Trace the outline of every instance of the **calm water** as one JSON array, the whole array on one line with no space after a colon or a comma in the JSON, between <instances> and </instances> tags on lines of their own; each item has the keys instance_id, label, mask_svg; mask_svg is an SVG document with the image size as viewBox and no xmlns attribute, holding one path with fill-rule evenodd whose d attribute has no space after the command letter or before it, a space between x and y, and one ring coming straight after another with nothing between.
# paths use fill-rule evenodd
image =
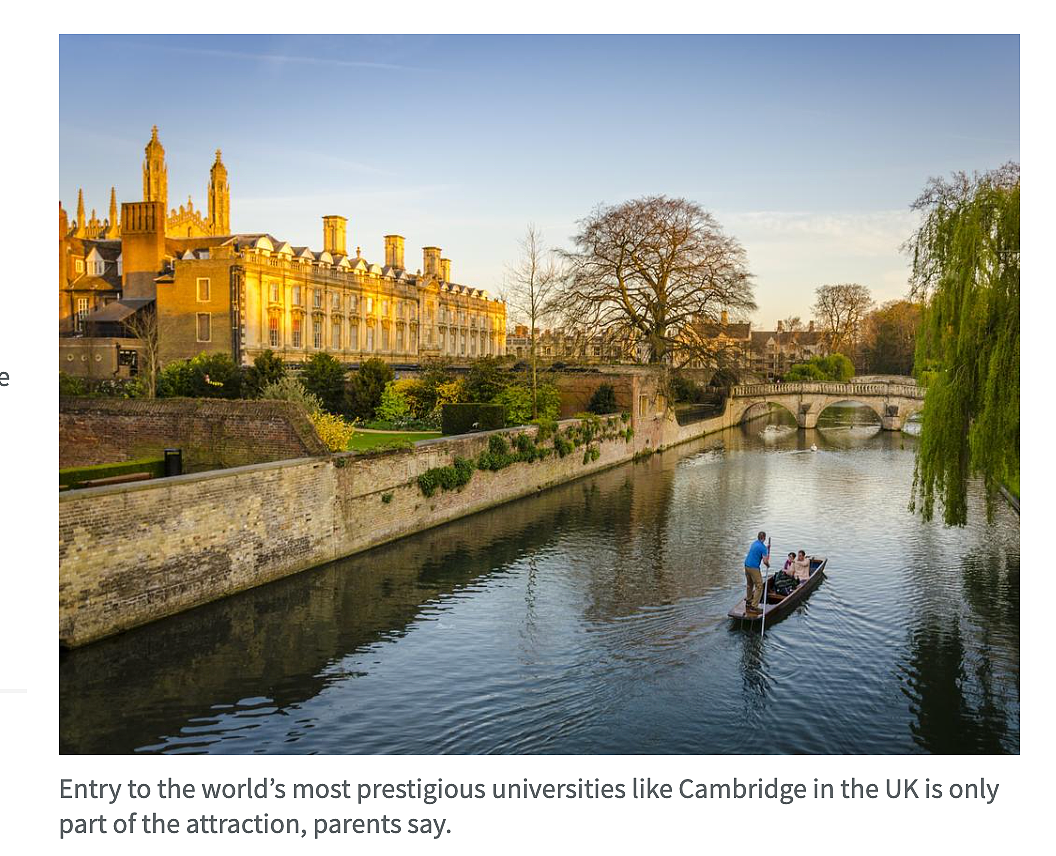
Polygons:
<instances>
[{"instance_id":1,"label":"calm water","mask_svg":"<svg viewBox=\"0 0 1056 856\"><path fill-rule=\"evenodd\" d=\"M60 742L65 752L368 753L804 753L1019 752L1019 520L1003 505L991 527L976 496L970 526L960 531L919 523L907 510L915 439L862 425L862 410L829 410L826 428L798 433L775 415L633 465L627 465L64 655L61 662ZM829 557L829 576L797 610L759 636L726 619L726 611L743 593L742 556L759 527L772 533L775 556L798 548Z\"/></svg>"}]
</instances>

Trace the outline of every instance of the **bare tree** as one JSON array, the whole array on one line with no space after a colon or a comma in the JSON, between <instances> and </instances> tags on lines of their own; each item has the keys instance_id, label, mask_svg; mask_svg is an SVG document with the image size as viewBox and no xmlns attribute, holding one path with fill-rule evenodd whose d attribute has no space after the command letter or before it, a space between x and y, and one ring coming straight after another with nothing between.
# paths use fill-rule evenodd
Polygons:
<instances>
[{"instance_id":1,"label":"bare tree","mask_svg":"<svg viewBox=\"0 0 1056 856\"><path fill-rule=\"evenodd\" d=\"M528 224L524 237L519 241L520 253L519 260L508 268L504 298L508 306L513 309L515 314L528 321L532 403L533 418L537 417L537 339L540 325L554 315L562 274L561 266L552 251L548 249L534 224Z\"/></svg>"},{"instance_id":2,"label":"bare tree","mask_svg":"<svg viewBox=\"0 0 1056 856\"><path fill-rule=\"evenodd\" d=\"M638 350L644 362L677 366L697 359L713 363L721 358L707 329L719 324L724 310L742 318L755 308L745 252L737 240L724 234L713 216L689 200L655 196L633 200L611 207L599 207L580 223L579 233L574 236L575 251L564 254L572 267L563 299L564 315L575 319L581 328L625 341L628 349Z\"/></svg>"},{"instance_id":3,"label":"bare tree","mask_svg":"<svg viewBox=\"0 0 1056 856\"><path fill-rule=\"evenodd\" d=\"M854 359L863 320L874 304L868 288L860 284L846 283L819 286L816 290L816 301L812 310L819 325L829 334L831 351L844 353Z\"/></svg>"},{"instance_id":4,"label":"bare tree","mask_svg":"<svg viewBox=\"0 0 1056 856\"><path fill-rule=\"evenodd\" d=\"M127 318L123 323L126 332L141 343L140 353L144 362L138 369L143 380L144 390L147 398L156 398L157 382L161 367L159 325L155 306L147 306Z\"/></svg>"},{"instance_id":5,"label":"bare tree","mask_svg":"<svg viewBox=\"0 0 1056 856\"><path fill-rule=\"evenodd\" d=\"M782 320L783 329L791 333L802 331L804 326L801 320L800 316L790 316Z\"/></svg>"}]
</instances>

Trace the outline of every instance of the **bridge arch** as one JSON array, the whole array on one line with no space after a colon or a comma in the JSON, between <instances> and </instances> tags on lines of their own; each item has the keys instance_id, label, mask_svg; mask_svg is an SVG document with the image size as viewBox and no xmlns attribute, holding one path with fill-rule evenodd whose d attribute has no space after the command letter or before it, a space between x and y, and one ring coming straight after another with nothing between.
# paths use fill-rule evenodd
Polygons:
<instances>
[{"instance_id":1,"label":"bridge arch","mask_svg":"<svg viewBox=\"0 0 1056 856\"><path fill-rule=\"evenodd\" d=\"M882 425L885 415L887 415L885 405L881 402L874 400L862 401L852 398L834 399L826 401L821 404L817 414L819 419L823 413L832 407L849 404L860 405L869 409L877 418L878 424Z\"/></svg>"},{"instance_id":2,"label":"bridge arch","mask_svg":"<svg viewBox=\"0 0 1056 856\"><path fill-rule=\"evenodd\" d=\"M906 420L923 408L924 390L912 383L871 382L860 383L816 382L751 384L734 386L728 403L727 424L733 425L742 423L748 410L760 404L777 404L792 412L801 428L815 428L819 414L832 405L850 401L867 406L877 415L884 430L900 430Z\"/></svg>"},{"instance_id":3,"label":"bridge arch","mask_svg":"<svg viewBox=\"0 0 1056 856\"><path fill-rule=\"evenodd\" d=\"M755 400L746 401L734 417L733 424L741 426L752 419L763 417L764 412L758 412L753 415L748 414L760 407L765 407L768 413L771 406L775 406L783 410L790 415L798 424L799 416L792 407L785 401L778 399L759 398Z\"/></svg>"}]
</instances>

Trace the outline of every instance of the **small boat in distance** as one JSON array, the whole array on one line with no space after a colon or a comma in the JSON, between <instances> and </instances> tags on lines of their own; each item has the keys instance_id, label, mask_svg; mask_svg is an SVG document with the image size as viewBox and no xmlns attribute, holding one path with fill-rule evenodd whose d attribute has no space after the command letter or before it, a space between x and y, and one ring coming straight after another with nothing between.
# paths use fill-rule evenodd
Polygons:
<instances>
[{"instance_id":1,"label":"small boat in distance","mask_svg":"<svg viewBox=\"0 0 1056 856\"><path fill-rule=\"evenodd\" d=\"M763 611L758 614L745 614L746 601L743 597L728 613L728 617L753 623L760 623L765 615L767 625L786 614L807 596L821 581L824 576L828 558L810 557L810 577L786 595L778 594L774 589L774 577L770 576L767 581L765 596L760 599L760 607Z\"/></svg>"}]
</instances>

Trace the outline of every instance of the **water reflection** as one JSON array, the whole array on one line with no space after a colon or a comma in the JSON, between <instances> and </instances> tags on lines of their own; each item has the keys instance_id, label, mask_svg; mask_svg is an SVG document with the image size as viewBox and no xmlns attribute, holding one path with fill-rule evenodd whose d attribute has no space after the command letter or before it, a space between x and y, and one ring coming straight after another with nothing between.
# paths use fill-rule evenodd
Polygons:
<instances>
[{"instance_id":1,"label":"water reflection","mask_svg":"<svg viewBox=\"0 0 1056 856\"><path fill-rule=\"evenodd\" d=\"M865 428L861 414L830 409L816 431L789 430L790 415L776 412L704 441L567 485L67 654L60 664L60 747L65 752L1017 752L1019 747L1018 519L1000 508L996 525L953 530L918 523L907 510L914 438ZM776 554L799 548L831 557L829 578L765 637L737 628L724 615L743 591L742 554L759 527L771 533Z\"/></svg>"}]
</instances>

